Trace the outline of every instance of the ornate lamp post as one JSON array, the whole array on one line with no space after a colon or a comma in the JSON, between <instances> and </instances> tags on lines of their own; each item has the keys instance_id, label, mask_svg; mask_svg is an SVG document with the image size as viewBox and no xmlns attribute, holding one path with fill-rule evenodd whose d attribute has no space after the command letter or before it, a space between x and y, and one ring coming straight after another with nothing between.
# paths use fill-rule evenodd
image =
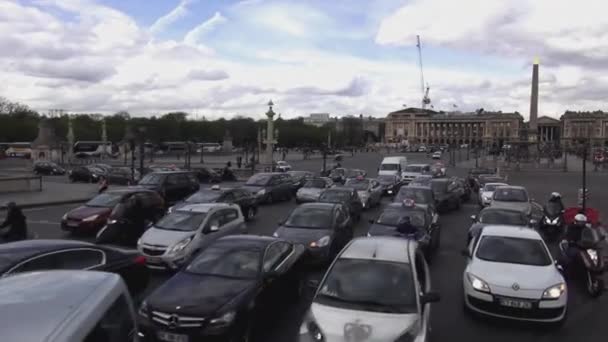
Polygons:
<instances>
[{"instance_id":1,"label":"ornate lamp post","mask_svg":"<svg viewBox=\"0 0 608 342\"><path fill-rule=\"evenodd\" d=\"M103 119L102 120L102 145L103 147L101 157L102 160L105 159L105 155L107 152L107 131L105 118Z\"/></svg>"},{"instance_id":2,"label":"ornate lamp post","mask_svg":"<svg viewBox=\"0 0 608 342\"><path fill-rule=\"evenodd\" d=\"M68 145L68 162L71 163L72 161L73 155L73 151L74 139L75 141L73 126L72 119L69 115L68 118L68 131L67 135Z\"/></svg>"},{"instance_id":3,"label":"ornate lamp post","mask_svg":"<svg viewBox=\"0 0 608 342\"><path fill-rule=\"evenodd\" d=\"M267 126L265 131L265 135L263 132L262 136L266 135L266 139L263 141L266 145L265 158L264 163L272 166L273 162L273 157L274 145L278 143L274 135L275 134L274 123L273 118L275 114L272 107L274 105L272 101L268 102L269 109L266 114L267 118Z\"/></svg>"}]
</instances>

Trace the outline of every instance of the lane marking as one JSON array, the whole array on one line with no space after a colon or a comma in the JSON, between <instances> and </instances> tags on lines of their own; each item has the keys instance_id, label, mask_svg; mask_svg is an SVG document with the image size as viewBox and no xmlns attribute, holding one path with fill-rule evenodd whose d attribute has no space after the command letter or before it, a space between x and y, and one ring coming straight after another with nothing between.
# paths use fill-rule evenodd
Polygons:
<instances>
[{"instance_id":1,"label":"lane marking","mask_svg":"<svg viewBox=\"0 0 608 342\"><path fill-rule=\"evenodd\" d=\"M45 220L27 220L27 223L38 224L55 225L60 225L60 222L56 222Z\"/></svg>"}]
</instances>

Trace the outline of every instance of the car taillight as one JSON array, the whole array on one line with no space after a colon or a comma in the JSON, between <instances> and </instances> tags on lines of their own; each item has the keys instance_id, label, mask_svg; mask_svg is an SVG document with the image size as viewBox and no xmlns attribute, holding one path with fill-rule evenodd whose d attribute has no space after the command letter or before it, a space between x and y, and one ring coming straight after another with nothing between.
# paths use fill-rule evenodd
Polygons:
<instances>
[{"instance_id":1,"label":"car taillight","mask_svg":"<svg viewBox=\"0 0 608 342\"><path fill-rule=\"evenodd\" d=\"M141 256L137 256L133 261L135 264L140 265L145 265L146 263L146 259L145 257L140 255Z\"/></svg>"}]
</instances>

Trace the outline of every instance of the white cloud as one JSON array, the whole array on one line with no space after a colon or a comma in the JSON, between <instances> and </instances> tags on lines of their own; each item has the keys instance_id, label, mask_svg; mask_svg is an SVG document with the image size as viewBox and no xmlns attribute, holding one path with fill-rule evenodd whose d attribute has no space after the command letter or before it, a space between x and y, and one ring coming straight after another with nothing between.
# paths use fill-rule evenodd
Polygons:
<instances>
[{"instance_id":1,"label":"white cloud","mask_svg":"<svg viewBox=\"0 0 608 342\"><path fill-rule=\"evenodd\" d=\"M165 15L157 19L150 28L150 31L155 34L165 31L168 27L180 19L186 16L189 12L187 6L193 2L193 0L181 0L177 6L171 11Z\"/></svg>"},{"instance_id":2,"label":"white cloud","mask_svg":"<svg viewBox=\"0 0 608 342\"><path fill-rule=\"evenodd\" d=\"M198 44L204 35L211 31L219 25L220 25L228 20L219 12L216 12L212 17L202 23L191 30L185 35L184 40L186 44L194 45Z\"/></svg>"},{"instance_id":3,"label":"white cloud","mask_svg":"<svg viewBox=\"0 0 608 342\"><path fill-rule=\"evenodd\" d=\"M309 37L324 27L328 27L332 20L327 15L311 6L301 3L297 3L291 2L287 4L282 2L268 2L255 6L237 7L237 13L240 14L240 20L251 23L255 26L270 30L274 32L282 33L300 38Z\"/></svg>"},{"instance_id":4,"label":"white cloud","mask_svg":"<svg viewBox=\"0 0 608 342\"><path fill-rule=\"evenodd\" d=\"M192 70L188 73L188 78L194 80L203 80L214 81L221 80L229 78L229 74L222 70L213 70L198 69Z\"/></svg>"}]
</instances>

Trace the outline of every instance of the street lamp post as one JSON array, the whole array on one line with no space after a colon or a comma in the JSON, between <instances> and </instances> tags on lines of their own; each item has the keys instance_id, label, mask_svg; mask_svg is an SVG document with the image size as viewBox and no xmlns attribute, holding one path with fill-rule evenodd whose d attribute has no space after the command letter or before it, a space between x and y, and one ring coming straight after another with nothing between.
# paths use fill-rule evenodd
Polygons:
<instances>
[{"instance_id":1,"label":"street lamp post","mask_svg":"<svg viewBox=\"0 0 608 342\"><path fill-rule=\"evenodd\" d=\"M144 160L145 156L144 145L144 140L146 129L145 127L139 127L138 130L139 156L139 167L140 177L143 176L144 172Z\"/></svg>"},{"instance_id":2,"label":"street lamp post","mask_svg":"<svg viewBox=\"0 0 608 342\"><path fill-rule=\"evenodd\" d=\"M583 212L585 212L586 208L586 199L587 195L586 182L586 166L587 158L588 142L586 138L583 143L582 150L583 154L582 161L582 185L581 204Z\"/></svg>"}]
</instances>

